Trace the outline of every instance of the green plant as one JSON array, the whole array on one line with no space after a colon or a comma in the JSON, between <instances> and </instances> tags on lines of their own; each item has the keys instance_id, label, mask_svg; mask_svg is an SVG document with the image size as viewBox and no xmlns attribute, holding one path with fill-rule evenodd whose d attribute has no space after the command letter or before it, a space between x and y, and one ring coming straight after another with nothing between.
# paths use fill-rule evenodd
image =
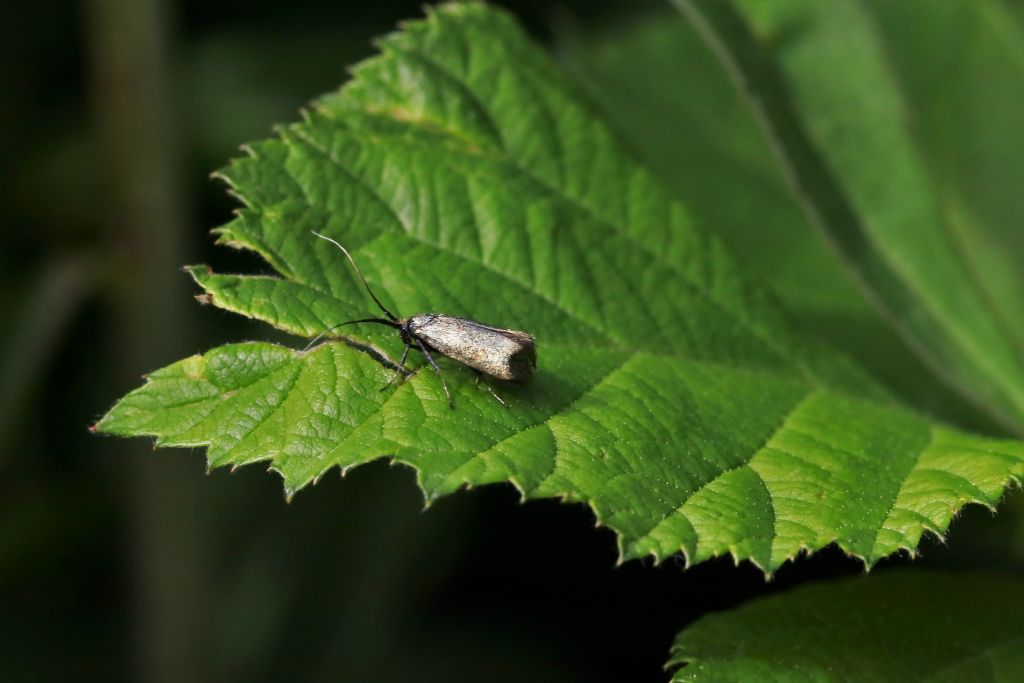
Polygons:
<instances>
[{"instance_id":1,"label":"green plant","mask_svg":"<svg viewBox=\"0 0 1024 683\"><path fill-rule=\"evenodd\" d=\"M393 331L358 327L305 351L259 342L225 345L154 372L95 425L100 433L154 436L161 446L205 446L210 467L266 462L282 476L289 497L327 472L386 457L414 468L427 502L465 486L511 481L525 498L554 497L586 503L617 535L622 559L683 553L690 564L727 554L771 572L790 559L834 543L869 566L900 549L914 553L925 530L941 536L958 510L969 501L993 506L1023 473L1024 389L1020 311L1012 307L1016 270L981 271L962 256L980 257L972 242L947 242L952 223L980 241L968 202L942 195L892 113L900 98L877 59L870 27L855 4L838 3L826 13L812 3L733 6L696 1L685 8L744 82L810 210L925 364L914 369L924 380L890 381L891 365L859 364L821 339L831 335L786 310L806 311L798 291L816 284L800 278L782 301L702 220L709 206L689 207L638 159L585 90L545 57L504 13L478 5L445 5L380 42L380 56L358 65L349 84L317 101L300 122L257 144L220 174L245 205L232 222L216 231L220 243L260 254L279 276L219 274L201 265L188 268L208 303L305 338L376 311L344 258L310 231L327 233L348 246L388 308L407 315L435 310L529 331L539 340L537 381L523 389L498 388L511 406L505 410L453 363L444 365L458 405L452 412L433 373L420 371L398 387L381 392L402 349ZM858 298L851 307L901 353L914 357ZM676 662L689 658L701 631L682 634ZM853 296L841 278L824 292L844 302ZM850 93L876 116L846 115ZM583 77L600 78L600 63L582 60ZM796 593L771 605L796 611L802 598ZM833 33L852 29L865 41L840 42ZM876 589L901 600L898 581ZM987 431L965 431L932 415ZM678 671L680 681L698 673L698 667ZM753 668L734 673L756 677L768 670ZM838 80L834 65L854 65Z\"/></svg>"}]
</instances>

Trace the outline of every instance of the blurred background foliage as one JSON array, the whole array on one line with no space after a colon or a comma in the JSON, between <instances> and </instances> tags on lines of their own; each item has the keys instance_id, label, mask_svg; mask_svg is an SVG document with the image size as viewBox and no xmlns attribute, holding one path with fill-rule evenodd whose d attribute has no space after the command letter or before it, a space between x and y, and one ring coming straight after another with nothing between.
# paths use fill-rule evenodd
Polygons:
<instances>
[{"instance_id":1,"label":"blurred background foliage","mask_svg":"<svg viewBox=\"0 0 1024 683\"><path fill-rule=\"evenodd\" d=\"M347 66L372 53L372 38L421 13L419 2L334 3L93 0L85 3L21 3L0 26L2 229L0 241L0 580L0 675L6 680L35 680L658 681L675 632L702 614L810 579L861 573L860 565L831 550L785 567L769 585L753 567L715 560L683 573L680 564L616 566L614 539L584 508L545 501L519 505L511 486L490 487L444 499L425 513L410 471L378 464L325 480L286 505L278 481L257 467L205 476L202 453L154 452L143 442L92 438L86 427L146 371L225 341L283 338L265 326L195 305L181 263L208 262L221 271L267 269L251 256L213 247L206 231L226 221L236 203L208 176L248 141L267 136L275 123L293 121L304 103L344 81ZM710 228L722 233L748 265L776 288L799 323L847 351L918 408L970 427L987 427L923 368L857 290L848 274L805 220L747 110L715 60L678 13L659 3L524 0L504 3L583 82L635 147ZM909 104L915 138L941 182L957 186L979 224L996 227L1004 278L1024 274L1021 113L1024 109L1024 10L1021 3L868 3ZM948 545L926 544L920 563L1024 571L1024 504L1018 492L996 515L972 508L954 525Z\"/></svg>"}]
</instances>

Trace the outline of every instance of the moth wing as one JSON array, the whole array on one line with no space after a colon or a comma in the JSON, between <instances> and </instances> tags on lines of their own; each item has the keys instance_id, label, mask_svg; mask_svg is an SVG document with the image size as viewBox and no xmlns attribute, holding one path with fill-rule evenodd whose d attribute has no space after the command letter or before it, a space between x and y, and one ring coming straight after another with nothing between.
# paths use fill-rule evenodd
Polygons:
<instances>
[{"instance_id":1,"label":"moth wing","mask_svg":"<svg viewBox=\"0 0 1024 683\"><path fill-rule=\"evenodd\" d=\"M502 334L516 338L524 343L528 342L531 343L535 342L535 338L531 335L522 331L491 326L471 320L464 319L463 323L469 326L479 329Z\"/></svg>"}]
</instances>

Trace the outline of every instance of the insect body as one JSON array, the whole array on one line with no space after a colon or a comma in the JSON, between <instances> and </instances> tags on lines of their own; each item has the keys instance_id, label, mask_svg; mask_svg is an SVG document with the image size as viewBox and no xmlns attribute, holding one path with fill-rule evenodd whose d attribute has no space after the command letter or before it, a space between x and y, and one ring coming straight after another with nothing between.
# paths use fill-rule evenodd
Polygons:
<instances>
[{"instance_id":1,"label":"insect body","mask_svg":"<svg viewBox=\"0 0 1024 683\"><path fill-rule=\"evenodd\" d=\"M374 294L354 260L344 247L335 240L315 232L315 235L332 243L342 251L353 266L370 295L386 317L355 320L335 325L329 331L345 325L361 323L381 324L396 329L405 345L399 364L403 370L410 349L415 348L422 352L440 379L450 406L455 407L451 395L432 353L438 353L464 364L476 371L478 376L485 375L520 385L528 384L532 379L536 363L536 346L534 337L525 332L494 327L470 320L448 315L431 313L415 315L407 318L400 318L387 309ZM503 400L488 387L493 396L504 405ZM325 332L312 341L310 346L324 336Z\"/></svg>"},{"instance_id":2,"label":"insect body","mask_svg":"<svg viewBox=\"0 0 1024 683\"><path fill-rule=\"evenodd\" d=\"M501 380L523 385L530 382L536 365L535 340L531 335L520 331L497 328L466 319L440 314L420 314L407 319L405 340L408 345L414 339L424 343L427 347L483 373Z\"/></svg>"}]
</instances>

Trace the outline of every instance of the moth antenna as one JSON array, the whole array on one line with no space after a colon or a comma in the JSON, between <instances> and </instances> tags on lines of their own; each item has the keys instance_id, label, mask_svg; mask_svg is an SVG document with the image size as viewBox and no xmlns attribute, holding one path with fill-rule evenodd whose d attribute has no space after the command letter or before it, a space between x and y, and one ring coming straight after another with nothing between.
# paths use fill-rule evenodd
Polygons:
<instances>
[{"instance_id":1,"label":"moth antenna","mask_svg":"<svg viewBox=\"0 0 1024 683\"><path fill-rule=\"evenodd\" d=\"M386 308L376 296L370 288L364 275L350 254L340 243L333 239L315 231L311 231L314 235L335 245L347 258L359 276L368 292L379 308L383 311L390 321L394 322L398 322L398 317ZM350 321L353 322L371 322L377 319L368 319L360 321ZM341 323L343 325L349 323Z\"/></svg>"},{"instance_id":2,"label":"moth antenna","mask_svg":"<svg viewBox=\"0 0 1024 683\"><path fill-rule=\"evenodd\" d=\"M373 323L385 325L397 329L401 328L397 322L390 320L378 318L363 319L348 321L335 325L325 330L312 339L304 348L303 352L307 351L331 332L343 326L352 324L363 323Z\"/></svg>"}]
</instances>

